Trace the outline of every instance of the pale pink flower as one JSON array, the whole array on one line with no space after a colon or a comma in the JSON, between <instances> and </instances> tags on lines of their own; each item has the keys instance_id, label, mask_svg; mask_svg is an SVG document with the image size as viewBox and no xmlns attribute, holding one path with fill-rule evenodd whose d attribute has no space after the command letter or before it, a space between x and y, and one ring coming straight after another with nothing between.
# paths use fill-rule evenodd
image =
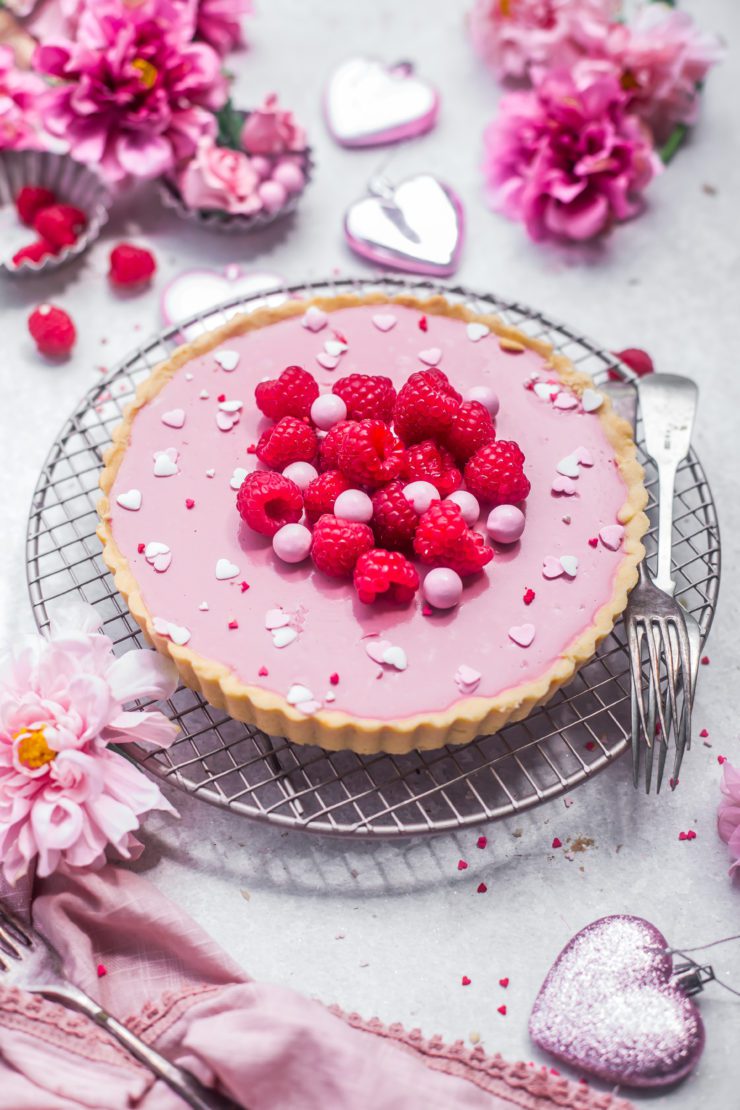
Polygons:
<instances>
[{"instance_id":1,"label":"pale pink flower","mask_svg":"<svg viewBox=\"0 0 740 1110\"><path fill-rule=\"evenodd\" d=\"M19 69L15 63L13 50L7 46L0 45L0 149L37 149L44 145L40 137L41 125L38 108L40 98L46 91L46 84L36 75Z\"/></svg>"},{"instance_id":2,"label":"pale pink flower","mask_svg":"<svg viewBox=\"0 0 740 1110\"><path fill-rule=\"evenodd\" d=\"M61 610L52 621L48 637L33 636L13 653L0 690L0 859L6 879L12 883L25 874L35 859L39 876L50 875L61 863L74 868L100 865L108 843L127 859L140 845L133 835L143 814L152 809L174 811L155 784L107 744L144 743L165 747L173 742L178 728L157 710L125 711L123 705L137 698L158 699L170 696L176 686L176 673L170 662L153 651L132 651L115 659L111 640L98 631L99 620L90 606L78 605Z\"/></svg>"},{"instance_id":3,"label":"pale pink flower","mask_svg":"<svg viewBox=\"0 0 740 1110\"><path fill-rule=\"evenodd\" d=\"M721 787L722 799L719 804L717 818L717 827L720 838L728 845L732 858L732 864L730 868L730 874L734 873L740 866L740 772L732 766L728 761L723 764L723 776Z\"/></svg>"},{"instance_id":4,"label":"pale pink flower","mask_svg":"<svg viewBox=\"0 0 740 1110\"><path fill-rule=\"evenodd\" d=\"M64 82L49 92L44 115L49 132L67 141L75 158L98 166L114 181L128 176L151 177L161 175L192 155L202 134L215 134L216 124L213 114L226 100L226 84L216 52L206 44L188 42L190 29L175 0L151 0L131 5L122 0L97 0L81 10L75 38L44 42L37 50L33 62L39 71Z\"/></svg>"},{"instance_id":5,"label":"pale pink flower","mask_svg":"<svg viewBox=\"0 0 740 1110\"><path fill-rule=\"evenodd\" d=\"M608 64L580 62L570 71L556 71L545 75L532 90L508 93L500 102L498 114L486 131L484 169L491 205L513 219L522 220L532 239L588 240L608 230L615 222L629 218L640 210L640 194L662 167L652 147L649 135L639 120L626 111L627 98Z\"/></svg>"},{"instance_id":6,"label":"pale pink flower","mask_svg":"<svg viewBox=\"0 0 740 1110\"><path fill-rule=\"evenodd\" d=\"M500 79L520 81L532 77L537 70L569 67L583 56L593 56L605 39L611 22L617 16L620 6L619 0L477 0L470 14L470 30L474 48Z\"/></svg>"},{"instance_id":7,"label":"pale pink flower","mask_svg":"<svg viewBox=\"0 0 740 1110\"><path fill-rule=\"evenodd\" d=\"M690 125L696 122L700 98L700 86L710 70L723 56L723 49L719 39L700 30L689 14L662 3L649 3L638 11L634 20L626 25L616 24L608 36L605 53L618 71L622 85L630 96L631 110L639 113L662 142L677 123Z\"/></svg>"},{"instance_id":8,"label":"pale pink flower","mask_svg":"<svg viewBox=\"0 0 740 1110\"><path fill-rule=\"evenodd\" d=\"M241 139L244 148L249 154L272 155L306 150L306 135L304 129L299 126L291 111L279 109L277 94L272 94L267 96L262 107L250 112L242 130Z\"/></svg>"},{"instance_id":9,"label":"pale pink flower","mask_svg":"<svg viewBox=\"0 0 740 1110\"><path fill-rule=\"evenodd\" d=\"M234 214L252 214L262 209L262 203L257 191L260 179L252 166L249 158L244 152L217 146L212 138L205 137L200 141L195 155L178 176L178 185L184 201L192 209L219 210Z\"/></svg>"}]
</instances>

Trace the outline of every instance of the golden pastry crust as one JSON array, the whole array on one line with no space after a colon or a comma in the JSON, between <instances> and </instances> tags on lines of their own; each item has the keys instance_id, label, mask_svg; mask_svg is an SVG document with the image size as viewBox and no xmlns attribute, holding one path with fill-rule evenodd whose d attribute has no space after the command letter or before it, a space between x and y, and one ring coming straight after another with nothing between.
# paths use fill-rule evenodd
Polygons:
<instances>
[{"instance_id":1,"label":"golden pastry crust","mask_svg":"<svg viewBox=\"0 0 740 1110\"><path fill-rule=\"evenodd\" d=\"M411 296L346 295L297 301L236 316L225 325L179 348L139 386L134 400L114 432L99 483L104 495L99 501L99 537L103 545L103 558L131 612L155 648L173 660L185 684L234 718L255 725L269 734L282 735L297 743L314 744L332 750L350 749L365 755L381 751L399 753L468 742L477 735L496 732L509 722L521 720L548 700L589 661L626 606L629 592L638 580L638 566L645 553L641 542L649 523L643 510L648 500L630 426L617 415L606 398L598 414L628 492L617 518L625 528L622 555L611 597L599 609L591 625L569 645L551 667L538 678L503 691L494 698L473 696L461 699L444 711L422 713L392 721L357 717L340 710L324 708L310 717L302 714L277 693L241 681L230 668L156 633L135 576L112 534L109 495L130 440L131 428L139 410L152 400L182 366L232 338L292 316L303 315L311 303L328 312L366 304L399 304L426 313L486 324L504 343L519 343L543 356L563 383L579 395L594 382L546 344L504 324L494 315L476 314L437 295L424 301Z\"/></svg>"}]
</instances>

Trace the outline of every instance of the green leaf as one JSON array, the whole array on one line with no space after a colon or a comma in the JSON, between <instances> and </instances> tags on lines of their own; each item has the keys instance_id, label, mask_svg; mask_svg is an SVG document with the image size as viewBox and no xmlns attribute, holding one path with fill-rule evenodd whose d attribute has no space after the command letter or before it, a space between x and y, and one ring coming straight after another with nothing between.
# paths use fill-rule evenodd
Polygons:
<instances>
[{"instance_id":1,"label":"green leaf","mask_svg":"<svg viewBox=\"0 0 740 1110\"><path fill-rule=\"evenodd\" d=\"M680 148L688 135L689 129L687 125L681 123L677 124L664 144L658 151L659 156L665 165L668 165Z\"/></svg>"},{"instance_id":2,"label":"green leaf","mask_svg":"<svg viewBox=\"0 0 740 1110\"><path fill-rule=\"evenodd\" d=\"M242 150L241 133L244 122L244 113L235 108L230 98L223 107L216 114L218 126L217 145L236 150Z\"/></svg>"}]
</instances>

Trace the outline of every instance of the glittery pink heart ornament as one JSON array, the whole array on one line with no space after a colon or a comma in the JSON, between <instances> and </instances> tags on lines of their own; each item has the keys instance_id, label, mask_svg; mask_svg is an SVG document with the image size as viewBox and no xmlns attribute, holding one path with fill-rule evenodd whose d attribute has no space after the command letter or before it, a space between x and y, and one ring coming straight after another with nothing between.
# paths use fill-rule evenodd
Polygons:
<instances>
[{"instance_id":1,"label":"glittery pink heart ornament","mask_svg":"<svg viewBox=\"0 0 740 1110\"><path fill-rule=\"evenodd\" d=\"M277 274L259 271L245 271L237 264L230 264L223 271L202 268L185 271L174 278L164 289L161 300L161 311L164 322L168 325L187 318L197 313L206 313L220 304L238 296L251 297L258 293L264 292L272 295L254 299L249 307L258 307L265 304L274 305L285 299L285 295L278 291L284 282ZM190 340L208 329L203 324L195 323L182 329L183 338ZM224 312L226 318L234 315L241 310L237 307Z\"/></svg>"},{"instance_id":2,"label":"glittery pink heart ornament","mask_svg":"<svg viewBox=\"0 0 740 1110\"><path fill-rule=\"evenodd\" d=\"M561 952L547 976L535 1002L528 1027L534 1043L569 1066L607 1082L640 1088L660 1088L674 1083L693 1071L702 1053L705 1039L704 1028L697 1006L672 979L673 964L665 938L654 925L639 917L616 915L597 920L576 934Z\"/></svg>"}]
</instances>

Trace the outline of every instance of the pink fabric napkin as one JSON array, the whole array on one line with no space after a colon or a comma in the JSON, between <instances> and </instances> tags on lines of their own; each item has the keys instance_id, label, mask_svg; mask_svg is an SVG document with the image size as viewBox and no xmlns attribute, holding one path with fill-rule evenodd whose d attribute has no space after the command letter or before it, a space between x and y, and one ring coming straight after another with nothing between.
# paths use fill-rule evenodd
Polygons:
<instances>
[{"instance_id":1,"label":"pink fabric napkin","mask_svg":"<svg viewBox=\"0 0 740 1110\"><path fill-rule=\"evenodd\" d=\"M341 1013L284 988L252 981L205 933L146 880L132 872L108 864L102 871L75 876L59 874L38 884L33 919L60 951L68 977L165 1055L251 1110L553 1110L635 1110L629 1102L522 1063L511 1064L480 1049L423 1039L420 1033ZM4 987L0 975L0 1110L126 1110L181 1110L183 1103L87 1019L38 997ZM98 964L105 966L106 975L98 977Z\"/></svg>"}]
</instances>

